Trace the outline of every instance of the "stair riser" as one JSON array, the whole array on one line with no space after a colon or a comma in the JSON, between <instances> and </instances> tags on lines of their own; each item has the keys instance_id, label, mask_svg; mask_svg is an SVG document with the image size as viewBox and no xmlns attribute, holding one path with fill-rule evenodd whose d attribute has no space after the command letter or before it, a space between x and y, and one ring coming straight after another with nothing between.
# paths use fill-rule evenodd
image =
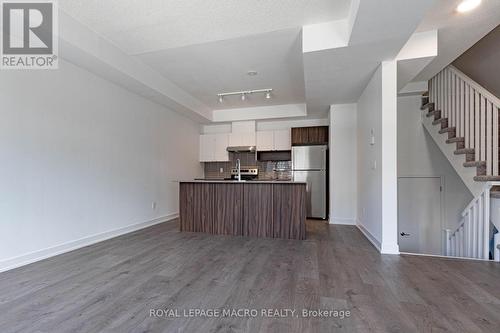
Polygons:
<instances>
[{"instance_id":1,"label":"stair riser","mask_svg":"<svg viewBox=\"0 0 500 333\"><path fill-rule=\"evenodd\" d=\"M449 127L448 126L448 120L446 118L442 118L440 119L434 120L432 124L435 125L439 125L441 130L442 129Z\"/></svg>"},{"instance_id":2,"label":"stair riser","mask_svg":"<svg viewBox=\"0 0 500 333\"><path fill-rule=\"evenodd\" d=\"M486 165L481 165L483 166L478 166L476 169L476 175L479 176L485 176L486 174L487 168L486 170Z\"/></svg>"},{"instance_id":3,"label":"stair riser","mask_svg":"<svg viewBox=\"0 0 500 333\"><path fill-rule=\"evenodd\" d=\"M443 119L441 123L441 129L443 129L448 127L448 119Z\"/></svg>"},{"instance_id":4,"label":"stair riser","mask_svg":"<svg viewBox=\"0 0 500 333\"><path fill-rule=\"evenodd\" d=\"M456 137L456 131L454 130L450 131L448 133L448 139L451 139Z\"/></svg>"},{"instance_id":5,"label":"stair riser","mask_svg":"<svg viewBox=\"0 0 500 333\"><path fill-rule=\"evenodd\" d=\"M440 110L436 110L435 112L434 110L434 120L438 120L441 119L441 112Z\"/></svg>"}]
</instances>

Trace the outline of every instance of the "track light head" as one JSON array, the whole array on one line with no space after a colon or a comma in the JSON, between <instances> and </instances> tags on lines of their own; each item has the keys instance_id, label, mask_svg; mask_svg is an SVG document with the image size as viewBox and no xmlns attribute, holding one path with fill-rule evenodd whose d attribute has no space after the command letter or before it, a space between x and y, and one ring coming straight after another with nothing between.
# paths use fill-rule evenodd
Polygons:
<instances>
[{"instance_id":1,"label":"track light head","mask_svg":"<svg viewBox=\"0 0 500 333\"><path fill-rule=\"evenodd\" d=\"M218 93L217 96L219 103L222 103L225 98L228 97L235 96L235 97L239 96L241 100L242 101L246 101L248 96L248 95L259 94L264 94L265 98L267 99L271 99L272 97L271 93L273 92L273 88L266 88L264 89L248 90L238 91L228 92Z\"/></svg>"}]
</instances>

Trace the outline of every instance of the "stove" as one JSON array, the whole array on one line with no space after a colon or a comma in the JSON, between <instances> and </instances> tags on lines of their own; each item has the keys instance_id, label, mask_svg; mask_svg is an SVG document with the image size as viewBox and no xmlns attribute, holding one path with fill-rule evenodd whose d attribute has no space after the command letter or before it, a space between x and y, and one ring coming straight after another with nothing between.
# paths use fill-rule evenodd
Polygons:
<instances>
[{"instance_id":1,"label":"stove","mask_svg":"<svg viewBox=\"0 0 500 333\"><path fill-rule=\"evenodd\" d=\"M255 180L258 176L258 168L256 167L241 167L240 171L241 173L241 179L244 180ZM232 168L230 173L231 175L231 179L235 181L238 177L238 172L237 168Z\"/></svg>"}]
</instances>

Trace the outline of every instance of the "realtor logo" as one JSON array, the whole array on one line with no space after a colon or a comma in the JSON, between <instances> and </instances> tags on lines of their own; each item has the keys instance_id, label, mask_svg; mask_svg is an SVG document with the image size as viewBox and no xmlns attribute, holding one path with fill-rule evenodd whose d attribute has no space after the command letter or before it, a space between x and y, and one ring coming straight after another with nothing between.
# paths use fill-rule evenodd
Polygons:
<instances>
[{"instance_id":1,"label":"realtor logo","mask_svg":"<svg viewBox=\"0 0 500 333\"><path fill-rule=\"evenodd\" d=\"M57 69L58 65L57 11L55 0L33 0L29 1L11 0L1 0L2 38L1 69Z\"/></svg>"}]
</instances>

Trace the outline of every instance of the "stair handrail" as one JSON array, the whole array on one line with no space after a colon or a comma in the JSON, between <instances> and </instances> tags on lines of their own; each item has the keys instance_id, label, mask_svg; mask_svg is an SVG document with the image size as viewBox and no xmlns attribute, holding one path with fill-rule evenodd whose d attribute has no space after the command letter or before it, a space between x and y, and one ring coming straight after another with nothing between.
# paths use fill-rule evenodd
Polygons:
<instances>
[{"instance_id":1,"label":"stair handrail","mask_svg":"<svg viewBox=\"0 0 500 333\"><path fill-rule=\"evenodd\" d=\"M500 99L484 87L472 79L464 73L452 65L448 65L449 69L453 72L463 80L465 81L472 87L476 90L480 92L482 96L483 96L498 107L500 107Z\"/></svg>"},{"instance_id":2,"label":"stair handrail","mask_svg":"<svg viewBox=\"0 0 500 333\"><path fill-rule=\"evenodd\" d=\"M464 138L464 149L473 149L475 161L486 162L486 176L500 177L499 156L499 143L498 138L500 131L500 99L462 72L450 64L429 80L429 103L432 103L435 110L439 110L441 118L447 119L447 127L452 128L456 137ZM485 119L478 122L474 119Z\"/></svg>"}]
</instances>

